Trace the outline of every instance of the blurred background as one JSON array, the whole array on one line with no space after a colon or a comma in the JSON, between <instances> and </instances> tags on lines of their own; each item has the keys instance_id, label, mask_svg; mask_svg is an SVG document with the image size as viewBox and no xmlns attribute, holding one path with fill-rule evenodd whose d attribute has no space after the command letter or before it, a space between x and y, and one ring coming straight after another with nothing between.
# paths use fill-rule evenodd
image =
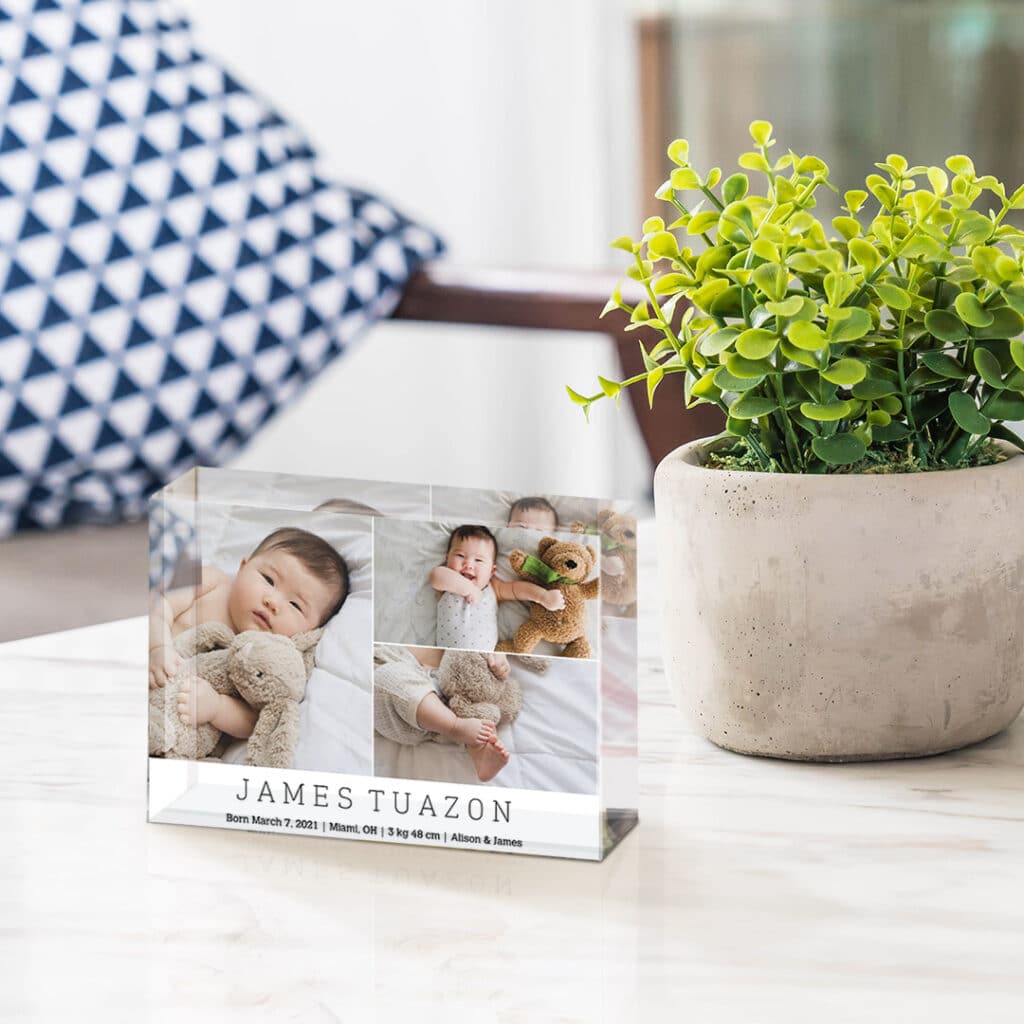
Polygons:
<instances>
[{"instance_id":1,"label":"blurred background","mask_svg":"<svg viewBox=\"0 0 1024 1024\"><path fill-rule=\"evenodd\" d=\"M637 232L644 217L662 209L653 194L667 175L666 143L684 135L697 166L732 168L754 118L772 120L779 146L822 156L840 188L858 187L886 153L901 152L913 163L941 162L950 153L965 152L1012 188L1024 180L1024 143L1016 130L1024 103L1024 11L1020 3L937 0L661 0L520 0L515 5L458 0L341 4L323 0L181 0L177 5L192 21L196 43L307 133L330 177L372 190L445 237L450 265L473 269L522 269L555 279L569 270L600 279L595 314L626 265L609 240ZM373 327L350 353L331 364L293 407L276 416L234 461L235 467L543 492L648 497L653 467L628 404L598 403L589 424L565 396L564 385L591 392L598 376L619 377L615 346L605 334L386 321ZM123 542L97 529L86 548L72 531L51 535L24 534L0 547L0 602L13 608L0 639L83 621L98 562L139 582L97 581L112 596L106 618L141 610L144 554L139 540L130 565L121 555ZM53 591L40 583L46 561L61 566L63 618L55 615ZM836 197L819 192L825 221L837 212Z\"/></svg>"},{"instance_id":2,"label":"blurred background","mask_svg":"<svg viewBox=\"0 0 1024 1024\"><path fill-rule=\"evenodd\" d=\"M857 187L888 152L902 152L913 163L941 162L950 153L970 152L980 170L1014 185L1024 179L1024 139L1011 130L1024 104L1024 14L1018 2L948 2L944 0L668 0L658 3L623 0L523 0L513 6L442 0L419 6L393 0L355 7L320 0L284 6L277 0L184 0L199 41L304 128L338 179L375 189L445 235L451 262L462 266L622 272L623 258L607 244L662 206L652 195L667 175L666 142L685 135L699 167L730 166L748 143L747 124L758 117L774 121L779 146L823 156L841 188ZM616 376L615 351L603 336L389 323L375 327L367 344L326 372L298 408L276 419L236 464L241 466L590 493L646 494L652 470L628 408L595 407L591 425L563 398L562 383L589 390L597 373ZM302 454L291 444L296 432L317 422L332 443ZM456 395L444 380L454 370L469 370L488 385ZM819 210L827 219L838 212L838 198L825 193ZM377 444L351 444L369 429Z\"/></svg>"},{"instance_id":3,"label":"blurred background","mask_svg":"<svg viewBox=\"0 0 1024 1024\"><path fill-rule=\"evenodd\" d=\"M464 267L606 271L610 288L624 265L607 243L638 225L640 140L635 11L630 4L611 0L525 1L509 6L463 0L337 4L325 0L285 5L278 0L185 0L198 45L221 59L307 132L329 172L344 182L372 189L442 234L448 245L447 261ZM651 468L627 406L602 408L589 427L565 395L564 384L591 391L598 373L616 376L614 348L604 335L393 323L375 325L361 346L321 375L299 405L273 420L235 464L241 467L585 494L646 494ZM326 443L302 452L293 441L317 423Z\"/></svg>"}]
</instances>

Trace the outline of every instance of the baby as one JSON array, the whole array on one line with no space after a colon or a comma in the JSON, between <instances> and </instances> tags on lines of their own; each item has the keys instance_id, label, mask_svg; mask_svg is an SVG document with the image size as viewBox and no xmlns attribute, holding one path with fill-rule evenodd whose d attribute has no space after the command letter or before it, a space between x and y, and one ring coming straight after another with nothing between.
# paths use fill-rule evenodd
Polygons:
<instances>
[{"instance_id":1,"label":"baby","mask_svg":"<svg viewBox=\"0 0 1024 1024\"><path fill-rule=\"evenodd\" d=\"M445 703L437 683L437 673L444 651L431 648L377 646L375 650L374 689L374 727L381 735L405 746L415 746L423 742L442 738L464 745L472 760L477 777L482 782L490 781L509 762L509 753L497 736L493 723L476 718L459 718ZM489 653L484 656L492 673L500 680L505 680L510 672L509 659L502 653Z\"/></svg>"},{"instance_id":2,"label":"baby","mask_svg":"<svg viewBox=\"0 0 1024 1024\"><path fill-rule=\"evenodd\" d=\"M518 527L550 533L558 529L558 518L556 510L546 498L538 496L528 496L516 500L510 507L507 524L511 527Z\"/></svg>"},{"instance_id":3,"label":"baby","mask_svg":"<svg viewBox=\"0 0 1024 1024\"><path fill-rule=\"evenodd\" d=\"M248 558L242 558L238 573L232 577L211 566L203 566L200 584L153 597L150 618L150 688L161 687L180 669L181 661L174 647L174 637L204 621L227 624L235 633L257 629L290 637L322 626L340 610L349 592L349 572L345 560L327 541L307 531L289 527L276 530L263 539ZM178 699L178 715L185 725L213 724L219 731L244 740L252 734L258 714L243 700L218 693L207 680L197 676L184 681Z\"/></svg>"},{"instance_id":4,"label":"baby","mask_svg":"<svg viewBox=\"0 0 1024 1024\"><path fill-rule=\"evenodd\" d=\"M564 609L564 596L557 590L550 590L523 580L509 582L495 578L498 543L488 527L477 525L461 525L451 532L444 565L436 567L431 573L429 583L439 593L436 642L439 647L450 647L483 651L493 651L498 641L497 602L504 600L524 600L536 602L553 611Z\"/></svg>"}]
</instances>

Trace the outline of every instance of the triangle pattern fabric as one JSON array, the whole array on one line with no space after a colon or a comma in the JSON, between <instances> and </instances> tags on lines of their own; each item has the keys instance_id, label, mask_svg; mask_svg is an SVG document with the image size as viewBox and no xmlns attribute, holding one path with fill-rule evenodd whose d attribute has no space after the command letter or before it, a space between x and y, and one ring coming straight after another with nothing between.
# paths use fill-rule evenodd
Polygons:
<instances>
[{"instance_id":1,"label":"triangle pattern fabric","mask_svg":"<svg viewBox=\"0 0 1024 1024\"><path fill-rule=\"evenodd\" d=\"M0 40L4 66L3 101L10 112L0 129L0 196L8 229L0 287L0 365L14 370L9 392L0 393L0 538L16 528L48 528L67 523L113 521L145 514L147 494L199 462L217 463L241 444L333 356L344 352L367 325L391 312L410 273L443 250L441 240L376 197L332 183L318 168L316 155L300 132L193 45L188 21L155 5L109 0L35 0L10 17L0 1Z\"/></svg>"}]
</instances>

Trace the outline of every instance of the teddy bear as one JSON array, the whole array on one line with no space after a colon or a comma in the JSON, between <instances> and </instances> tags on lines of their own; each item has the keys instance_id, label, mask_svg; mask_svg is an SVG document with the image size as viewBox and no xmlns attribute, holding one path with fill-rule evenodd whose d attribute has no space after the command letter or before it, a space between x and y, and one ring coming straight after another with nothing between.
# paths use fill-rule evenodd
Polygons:
<instances>
[{"instance_id":1,"label":"teddy bear","mask_svg":"<svg viewBox=\"0 0 1024 1024\"><path fill-rule=\"evenodd\" d=\"M223 734L209 722L193 728L182 724L176 710L181 684L190 674L204 677L218 693L243 698L259 715L247 748L246 764L254 766L291 767L299 732L299 702L303 696L322 628L288 637L257 630L236 634L222 623L205 623L180 635L174 643L185 662L164 687L151 690L149 708L149 750L151 755L197 760L215 753Z\"/></svg>"},{"instance_id":2,"label":"teddy bear","mask_svg":"<svg viewBox=\"0 0 1024 1024\"><path fill-rule=\"evenodd\" d=\"M597 599L601 581L597 578L587 580L596 563L595 554L589 546L545 536L538 544L536 558L516 549L509 554L511 568L521 577L549 589L558 589L564 597L564 608L553 612L536 603L530 603L530 619L519 628L511 641L503 641L497 645L496 650L529 654L540 640L565 646L561 653L565 657L591 658L591 649L586 633L587 618L585 602Z\"/></svg>"},{"instance_id":3,"label":"teddy bear","mask_svg":"<svg viewBox=\"0 0 1024 1024\"><path fill-rule=\"evenodd\" d=\"M493 674L483 654L465 651L450 650L445 652L440 662L438 676L441 692L452 712L460 718L477 718L500 725L511 723L521 711L522 693L518 683L510 674L503 682Z\"/></svg>"},{"instance_id":4,"label":"teddy bear","mask_svg":"<svg viewBox=\"0 0 1024 1024\"><path fill-rule=\"evenodd\" d=\"M605 607L612 606L623 617L635 617L637 596L637 526L635 518L609 509L598 511L596 531L600 534L602 550L601 577L601 594ZM575 533L586 533L594 531L581 521L574 521L569 528Z\"/></svg>"}]
</instances>

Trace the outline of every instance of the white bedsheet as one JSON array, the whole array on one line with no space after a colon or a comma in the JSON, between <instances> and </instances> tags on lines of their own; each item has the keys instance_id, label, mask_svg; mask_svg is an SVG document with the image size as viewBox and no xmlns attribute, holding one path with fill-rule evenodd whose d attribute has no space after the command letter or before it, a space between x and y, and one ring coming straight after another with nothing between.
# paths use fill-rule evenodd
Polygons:
<instances>
[{"instance_id":1,"label":"white bedsheet","mask_svg":"<svg viewBox=\"0 0 1024 1024\"><path fill-rule=\"evenodd\" d=\"M598 714L597 709L598 663L573 659L549 659L547 673L540 675L525 668L512 656L512 671L523 690L523 708L515 722L499 729L499 737L511 753L509 764L487 786L586 794L598 792ZM375 733L375 773L381 776L463 783L478 783L468 752L461 746L430 741L406 747Z\"/></svg>"}]
</instances>

